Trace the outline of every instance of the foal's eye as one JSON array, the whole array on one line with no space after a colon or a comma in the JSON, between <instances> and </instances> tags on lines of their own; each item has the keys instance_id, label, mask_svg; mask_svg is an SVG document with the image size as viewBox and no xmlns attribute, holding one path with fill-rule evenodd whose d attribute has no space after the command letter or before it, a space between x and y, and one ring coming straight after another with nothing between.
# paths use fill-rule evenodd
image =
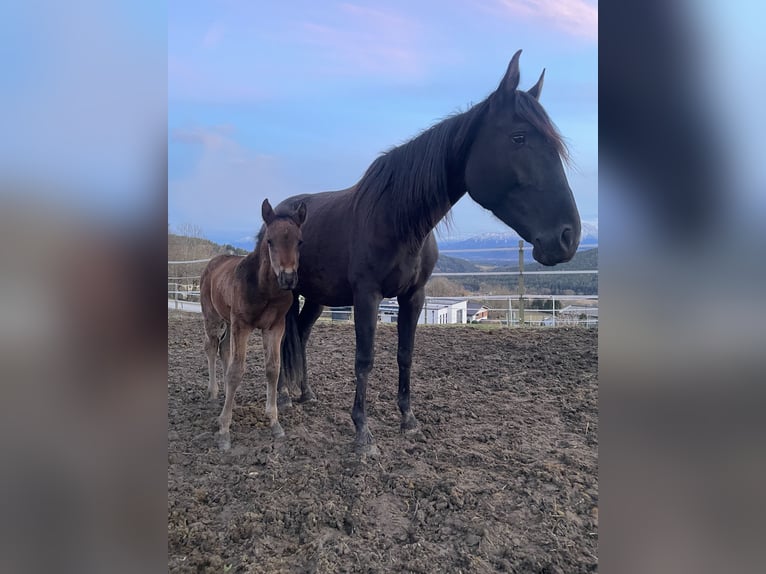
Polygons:
<instances>
[{"instance_id":1,"label":"foal's eye","mask_svg":"<svg viewBox=\"0 0 766 574\"><path fill-rule=\"evenodd\" d=\"M303 240L299 240L298 243L298 245L299 247L303 245Z\"/></svg>"},{"instance_id":2,"label":"foal's eye","mask_svg":"<svg viewBox=\"0 0 766 574\"><path fill-rule=\"evenodd\" d=\"M512 136L512 141L516 144L517 144L521 145L525 143L525 135L523 134L515 134L513 135Z\"/></svg>"},{"instance_id":3,"label":"foal's eye","mask_svg":"<svg viewBox=\"0 0 766 574\"><path fill-rule=\"evenodd\" d=\"M272 241L273 240L269 239L268 238L267 243L270 247L271 246L273 245Z\"/></svg>"}]
</instances>

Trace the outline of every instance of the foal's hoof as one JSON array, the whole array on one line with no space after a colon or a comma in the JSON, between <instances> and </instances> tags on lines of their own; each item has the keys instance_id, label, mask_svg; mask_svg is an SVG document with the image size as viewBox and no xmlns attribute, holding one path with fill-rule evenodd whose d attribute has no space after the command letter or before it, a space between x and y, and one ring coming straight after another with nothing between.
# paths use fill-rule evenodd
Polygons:
<instances>
[{"instance_id":1,"label":"foal's hoof","mask_svg":"<svg viewBox=\"0 0 766 574\"><path fill-rule=\"evenodd\" d=\"M286 435L283 429L280 424L277 422L271 426L271 431L273 438L277 439L282 438Z\"/></svg>"},{"instance_id":2,"label":"foal's hoof","mask_svg":"<svg viewBox=\"0 0 766 574\"><path fill-rule=\"evenodd\" d=\"M230 450L231 446L231 438L229 432L223 433L218 433L218 446L222 451L226 451Z\"/></svg>"},{"instance_id":3,"label":"foal's hoof","mask_svg":"<svg viewBox=\"0 0 766 574\"><path fill-rule=\"evenodd\" d=\"M277 405L279 411L291 408L293 407L292 401L290 395L287 394L283 395L279 395L277 399Z\"/></svg>"}]
</instances>

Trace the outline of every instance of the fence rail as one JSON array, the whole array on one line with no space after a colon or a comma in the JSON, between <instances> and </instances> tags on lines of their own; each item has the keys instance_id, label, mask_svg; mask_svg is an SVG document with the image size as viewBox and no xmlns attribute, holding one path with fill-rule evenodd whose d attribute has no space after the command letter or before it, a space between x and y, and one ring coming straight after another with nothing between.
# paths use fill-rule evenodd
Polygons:
<instances>
[{"instance_id":1,"label":"fence rail","mask_svg":"<svg viewBox=\"0 0 766 574\"><path fill-rule=\"evenodd\" d=\"M519 276L518 291L515 295L482 295L450 297L427 296L423 316L427 323L429 306L444 304L450 301L465 300L482 303L482 318L477 322L485 324L500 324L508 326L534 325L545 326L568 325L579 325L587 327L598 325L598 295L543 295L525 293L523 277L534 275L555 275L598 274L598 270L558 270L524 271L524 252L533 248L520 241L517 248L442 249L441 253L518 252L518 270L512 271L445 272L432 273L432 277L503 276ZM200 293L198 287L200 275L168 276L169 308L200 312L198 300ZM351 320L353 315L350 307L325 308L320 318L333 321ZM595 306L587 305L575 308L556 307L566 301L595 302ZM539 300L551 301L551 309L530 306L530 302ZM168 265L204 263L212 258L187 261L168 261ZM386 312L381 312L381 319L393 320L390 301ZM506 305L487 304L501 300ZM585 246L590 249L596 246Z\"/></svg>"}]
</instances>

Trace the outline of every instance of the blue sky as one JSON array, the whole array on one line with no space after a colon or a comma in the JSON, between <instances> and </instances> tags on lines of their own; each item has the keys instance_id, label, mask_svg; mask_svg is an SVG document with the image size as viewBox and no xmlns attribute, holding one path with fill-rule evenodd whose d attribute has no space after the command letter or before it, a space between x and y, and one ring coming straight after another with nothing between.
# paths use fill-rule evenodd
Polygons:
<instances>
[{"instance_id":1,"label":"blue sky","mask_svg":"<svg viewBox=\"0 0 766 574\"><path fill-rule=\"evenodd\" d=\"M575 164L568 176L584 221L598 220L597 3L583 0L468 0L361 2L257 2L234 0L203 2L171 0L168 15L168 139L169 161L168 218L172 228L188 222L200 226L209 239L252 246L251 237L260 225L260 205L265 196L275 203L293 194L346 188L356 182L379 153L402 143L444 117L483 99L497 86L513 53L521 47L521 87L533 86L544 66L547 71L541 102L569 142ZM454 208L452 237L507 230L505 226L465 196Z\"/></svg>"}]
</instances>

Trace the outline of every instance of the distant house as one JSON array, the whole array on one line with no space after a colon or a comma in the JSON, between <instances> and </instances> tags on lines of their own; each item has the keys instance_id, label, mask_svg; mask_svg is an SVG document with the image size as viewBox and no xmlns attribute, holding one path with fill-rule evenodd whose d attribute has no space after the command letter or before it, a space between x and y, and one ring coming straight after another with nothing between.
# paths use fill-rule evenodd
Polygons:
<instances>
[{"instance_id":1,"label":"distant house","mask_svg":"<svg viewBox=\"0 0 766 574\"><path fill-rule=\"evenodd\" d=\"M485 304L475 301L469 301L467 303L466 314L467 318L467 322L479 322L487 319L488 317L489 308Z\"/></svg>"},{"instance_id":2,"label":"distant house","mask_svg":"<svg viewBox=\"0 0 766 574\"><path fill-rule=\"evenodd\" d=\"M386 323L396 323L398 319L399 308L397 299L387 299L382 301L379 307L379 321Z\"/></svg>"},{"instance_id":3,"label":"distant house","mask_svg":"<svg viewBox=\"0 0 766 574\"><path fill-rule=\"evenodd\" d=\"M467 309L468 300L464 299L438 299L440 300L430 301L425 304L418 319L418 324L465 324L468 316Z\"/></svg>"},{"instance_id":4,"label":"distant house","mask_svg":"<svg viewBox=\"0 0 766 574\"><path fill-rule=\"evenodd\" d=\"M485 318L487 309L483 305L479 305L471 316L468 312L468 301L464 299L440 299L430 301L424 305L418 320L418 324L463 324L471 321L470 317L477 315L482 316L482 308ZM399 306L396 298L382 300L379 306L378 315L379 321L385 323L394 323L398 322ZM331 308L332 321L346 321L351 319L352 307Z\"/></svg>"},{"instance_id":5,"label":"distant house","mask_svg":"<svg viewBox=\"0 0 766 574\"><path fill-rule=\"evenodd\" d=\"M588 307L582 306L570 305L558 311L558 318L560 322L573 323L585 322L588 324L598 324L598 307Z\"/></svg>"}]
</instances>

